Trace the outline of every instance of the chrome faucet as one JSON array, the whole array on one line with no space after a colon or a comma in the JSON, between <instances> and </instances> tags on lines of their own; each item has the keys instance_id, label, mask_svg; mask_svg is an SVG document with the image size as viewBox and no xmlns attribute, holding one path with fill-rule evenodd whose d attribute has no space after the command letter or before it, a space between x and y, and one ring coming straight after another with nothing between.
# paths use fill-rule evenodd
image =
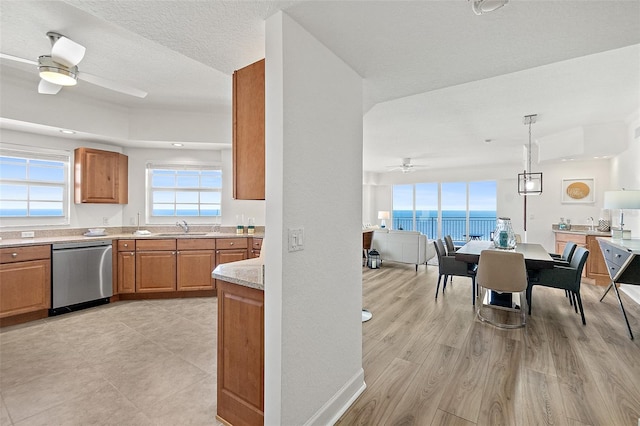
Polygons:
<instances>
[{"instance_id":1,"label":"chrome faucet","mask_svg":"<svg viewBox=\"0 0 640 426\"><path fill-rule=\"evenodd\" d=\"M590 230L593 231L594 231L595 227L594 229L594 218L592 217L588 217L587 220L590 221Z\"/></svg>"},{"instance_id":2,"label":"chrome faucet","mask_svg":"<svg viewBox=\"0 0 640 426\"><path fill-rule=\"evenodd\" d=\"M185 233L188 233L189 231L189 227L186 221L184 220L183 219L182 223L178 222L176 222L176 226L178 226L182 228Z\"/></svg>"}]
</instances>

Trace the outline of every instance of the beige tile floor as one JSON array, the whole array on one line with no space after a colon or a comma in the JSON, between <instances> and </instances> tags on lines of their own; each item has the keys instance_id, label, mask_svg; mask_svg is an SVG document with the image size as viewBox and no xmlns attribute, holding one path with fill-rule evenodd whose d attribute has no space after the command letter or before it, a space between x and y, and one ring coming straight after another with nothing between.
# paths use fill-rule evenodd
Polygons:
<instances>
[{"instance_id":1,"label":"beige tile floor","mask_svg":"<svg viewBox=\"0 0 640 426\"><path fill-rule=\"evenodd\" d=\"M216 406L216 359L217 303L215 297L159 300L124 301L0 329L0 425L219 425L215 418Z\"/></svg>"}]
</instances>

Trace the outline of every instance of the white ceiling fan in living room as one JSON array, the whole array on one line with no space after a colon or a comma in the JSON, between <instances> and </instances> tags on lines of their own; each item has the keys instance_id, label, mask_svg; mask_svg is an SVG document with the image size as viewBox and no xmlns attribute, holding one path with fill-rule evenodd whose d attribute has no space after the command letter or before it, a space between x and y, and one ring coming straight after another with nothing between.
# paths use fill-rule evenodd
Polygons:
<instances>
[{"instance_id":1,"label":"white ceiling fan in living room","mask_svg":"<svg viewBox=\"0 0 640 426\"><path fill-rule=\"evenodd\" d=\"M417 165L411 163L411 158L402 158L401 164L397 165L387 166L389 172L396 171L401 171L403 174L413 172L419 169L423 169L428 167L425 165Z\"/></svg>"},{"instance_id":2,"label":"white ceiling fan in living room","mask_svg":"<svg viewBox=\"0 0 640 426\"><path fill-rule=\"evenodd\" d=\"M78 65L85 55L85 47L57 32L50 31L46 34L52 45L51 54L39 56L37 61L3 53L0 53L0 59L36 66L41 79L37 91L41 94L55 95L64 87L75 86L78 79L113 91L140 98L147 97L147 92L106 78L79 71Z\"/></svg>"}]
</instances>

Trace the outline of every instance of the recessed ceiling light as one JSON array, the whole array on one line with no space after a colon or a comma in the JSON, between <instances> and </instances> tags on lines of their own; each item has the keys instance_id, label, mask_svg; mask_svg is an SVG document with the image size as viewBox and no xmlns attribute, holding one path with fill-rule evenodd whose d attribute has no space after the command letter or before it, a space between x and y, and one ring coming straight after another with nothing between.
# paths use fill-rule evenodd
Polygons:
<instances>
[{"instance_id":1,"label":"recessed ceiling light","mask_svg":"<svg viewBox=\"0 0 640 426\"><path fill-rule=\"evenodd\" d=\"M75 134L76 132L72 130L61 129L60 132L66 134Z\"/></svg>"},{"instance_id":2,"label":"recessed ceiling light","mask_svg":"<svg viewBox=\"0 0 640 426\"><path fill-rule=\"evenodd\" d=\"M185 146L181 143L172 143L172 146L179 147Z\"/></svg>"}]
</instances>

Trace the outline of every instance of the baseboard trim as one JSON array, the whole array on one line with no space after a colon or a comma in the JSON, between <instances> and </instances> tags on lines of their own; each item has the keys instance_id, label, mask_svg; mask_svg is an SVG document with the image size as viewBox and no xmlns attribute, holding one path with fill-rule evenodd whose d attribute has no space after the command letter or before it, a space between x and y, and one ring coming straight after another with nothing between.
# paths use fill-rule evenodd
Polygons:
<instances>
[{"instance_id":1,"label":"baseboard trim","mask_svg":"<svg viewBox=\"0 0 640 426\"><path fill-rule=\"evenodd\" d=\"M335 394L309 419L304 424L305 426L326 425L334 425L366 388L366 384L364 381L364 371L361 367L358 372L347 382L343 385L341 389Z\"/></svg>"}]
</instances>

